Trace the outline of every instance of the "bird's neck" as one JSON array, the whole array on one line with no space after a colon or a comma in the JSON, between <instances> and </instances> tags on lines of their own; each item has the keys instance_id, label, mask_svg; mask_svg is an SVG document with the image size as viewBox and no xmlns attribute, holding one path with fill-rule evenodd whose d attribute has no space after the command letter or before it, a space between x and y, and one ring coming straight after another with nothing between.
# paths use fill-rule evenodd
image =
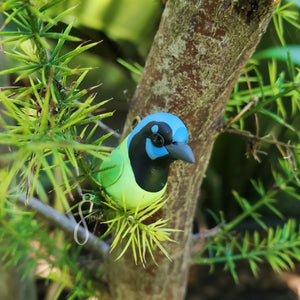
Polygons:
<instances>
[{"instance_id":1,"label":"bird's neck","mask_svg":"<svg viewBox=\"0 0 300 300\"><path fill-rule=\"evenodd\" d=\"M128 150L130 163L137 183L141 188L147 191L152 192L157 192L163 189L167 182L169 168L171 161L167 159L163 158L159 158L154 160L151 160L146 153L145 144L137 143L132 139Z\"/></svg>"}]
</instances>

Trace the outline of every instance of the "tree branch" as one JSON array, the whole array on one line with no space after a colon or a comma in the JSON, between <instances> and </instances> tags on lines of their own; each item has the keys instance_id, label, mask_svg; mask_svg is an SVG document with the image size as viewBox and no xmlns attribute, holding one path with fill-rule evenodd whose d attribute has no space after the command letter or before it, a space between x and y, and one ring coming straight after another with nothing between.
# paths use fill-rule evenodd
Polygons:
<instances>
[{"instance_id":1,"label":"tree branch","mask_svg":"<svg viewBox=\"0 0 300 300\"><path fill-rule=\"evenodd\" d=\"M235 128L226 128L223 132L227 132L227 133L239 135L244 137L250 140L251 139L255 141L260 142L277 145L276 146L278 147L279 146L285 147L287 149L291 149L300 150L300 147L296 145L292 145L288 143L278 141L273 134L272 137L271 135L272 139L270 139L270 135L264 136L262 137L255 135L248 131Z\"/></svg>"},{"instance_id":2,"label":"tree branch","mask_svg":"<svg viewBox=\"0 0 300 300\"><path fill-rule=\"evenodd\" d=\"M216 235L220 232L223 225L224 224L220 224L210 229L204 230L206 231L201 231L197 233L192 235L192 239L191 254L192 255L196 254L203 246L207 238L212 237Z\"/></svg>"},{"instance_id":3,"label":"tree branch","mask_svg":"<svg viewBox=\"0 0 300 300\"><path fill-rule=\"evenodd\" d=\"M108 271L111 299L123 299L125 293L128 299L156 300L161 299L184 299L189 267L191 260L191 254L193 218L199 196L200 186L208 164L214 142L219 133L219 129L223 121L224 108L233 88L253 53L270 20L279 0L243 0L235 1L213 0L168 0L165 7L157 34L147 59L143 74L135 92L125 126L124 136L128 133L134 116L143 117L156 111L166 111L177 115L187 124L190 136L189 142L197 161L193 164L174 163L169 176L167 193L170 199L162 210L162 216L170 221L168 226L181 230L173 234L177 243L163 244L174 261L163 260L156 251L155 254L159 267L149 265L144 269L137 269L130 256L125 256L115 263L112 256Z\"/></svg>"},{"instance_id":4,"label":"tree branch","mask_svg":"<svg viewBox=\"0 0 300 300\"><path fill-rule=\"evenodd\" d=\"M44 204L35 198L30 198L28 202L24 194L18 199L18 203L31 210L38 213L41 216L64 231L68 236L73 237L76 233L76 239L82 241L86 242L80 244L86 249L102 259L105 260L106 257L109 250L109 245L103 241L97 241L97 237L93 234L88 231L85 227L81 226L73 220L70 219L66 216L58 212L50 206Z\"/></svg>"}]
</instances>

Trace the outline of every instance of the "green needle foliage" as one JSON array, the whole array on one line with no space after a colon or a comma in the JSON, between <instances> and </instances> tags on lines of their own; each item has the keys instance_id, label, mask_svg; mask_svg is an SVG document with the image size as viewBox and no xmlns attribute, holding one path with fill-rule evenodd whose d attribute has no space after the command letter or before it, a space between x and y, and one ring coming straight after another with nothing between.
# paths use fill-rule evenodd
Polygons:
<instances>
[{"instance_id":1,"label":"green needle foliage","mask_svg":"<svg viewBox=\"0 0 300 300\"><path fill-rule=\"evenodd\" d=\"M140 261L144 266L146 263L146 255L150 254L151 259L157 264L157 263L153 254L153 250L159 248L162 253L170 260L171 260L166 249L162 246L161 242L165 241L174 242L170 237L171 232L179 231L175 229L166 228L168 220L158 219L155 215L164 205L168 199L159 199L150 205L143 207L138 207L134 209L126 209L125 200L123 206L118 205L117 203L107 196L105 204L112 210L111 214L113 214L108 221L102 222L107 224L108 228L106 234L112 233L114 236L114 240L111 246L111 252L115 249L117 245L124 243L126 245L122 246L122 251L115 260L119 260L130 247L136 264Z\"/></svg>"},{"instance_id":2,"label":"green needle foliage","mask_svg":"<svg viewBox=\"0 0 300 300\"><path fill-rule=\"evenodd\" d=\"M37 1L22 0L18 1L4 1L0 6L0 11L7 16L0 32L0 43L4 45L4 54L14 62L13 67L0 71L0 75L17 74L14 87L1 87L0 94L1 113L0 118L0 145L4 151L0 156L0 205L1 221L0 232L2 239L7 241L7 247L0 251L9 264L17 264L22 257L35 254L33 258L28 260L30 267L24 266L27 275L36 265L38 260L50 257L47 261L50 269L58 268L61 273L50 272L47 278L61 283L61 290L65 288L71 289L70 300L75 295L88 296L93 294L93 283L89 278L93 277L85 270L81 270L77 263L79 252L72 249L70 243L60 241L57 232L54 238L49 239L49 228L34 221L34 228L28 224L34 220L34 214L23 213L15 203L22 194L29 202L32 195L47 203L52 203L63 212L70 214L71 209L69 203L73 199L74 189L81 197L83 202L73 205L72 210L86 200L86 194L82 192L81 184L87 178L95 189L92 193L92 199L100 197L100 185L95 178L100 162L107 157L109 149L101 144L111 133L105 135L99 138L95 136L99 122L113 113L97 113L106 100L96 104L93 92L98 86L82 90L81 85L90 68L69 67L72 59L98 44L85 42L71 35L72 24L68 25L62 33L53 32L53 27L68 14L69 9L51 19L46 12L60 1ZM103 217L109 229L102 238L113 233L114 239L110 250L120 246L119 258L130 248L135 262L139 261L144 265L148 256L155 262L153 251L157 248L170 259L166 250L162 245L162 241L172 241L169 234L174 230L166 228L167 220L157 219L149 223L149 219L166 203L160 199L151 206L132 210L118 206L115 202L104 195L107 215ZM66 41L78 44L73 51L65 52L64 46ZM38 247L33 248L30 241L38 241ZM23 81L28 83L25 87L20 85ZM23 228L22 232L17 231L18 226ZM5 31L6 27L14 29ZM10 257L11 253L17 254Z\"/></svg>"},{"instance_id":3,"label":"green needle foliage","mask_svg":"<svg viewBox=\"0 0 300 300\"><path fill-rule=\"evenodd\" d=\"M95 294L95 283L90 279L94 271L90 270L84 270L80 265L78 258L79 254L79 249L71 251L71 243L65 240L62 245L59 234L55 234L49 239L49 227L39 219L37 219L34 213L20 211L15 204L10 203L5 210L6 218L1 218L0 223L0 235L1 245L0 250L2 262L6 262L4 266L19 266L22 272L23 279L35 270L37 276L45 277L44 271L48 272L47 278L60 284L60 290L57 295L57 298L64 288L70 291L68 299L74 299L75 296L87 297Z\"/></svg>"},{"instance_id":4,"label":"green needle foliage","mask_svg":"<svg viewBox=\"0 0 300 300\"><path fill-rule=\"evenodd\" d=\"M64 16L66 12L51 19L45 14L46 10L55 5L58 1L51 1L46 4L42 1L29 2L31 1L6 1L1 5L1 9L7 17L4 26L13 23L17 26L18 31L1 31L0 36L5 38L0 42L9 48L11 42L16 43L20 46L3 52L8 56L20 62L20 66L0 71L0 75L19 73L15 83L26 77L29 81L30 86L3 89L0 94L0 98L3 108L3 113L0 117L0 123L3 129L0 135L0 144L7 146L7 152L0 156L1 167L0 197L2 208L7 195L26 192L28 199L34 194L45 201L47 192L40 180L48 178L57 199L68 209L67 198L71 197L71 192L79 183L80 160L83 156L90 155L101 159L106 148L100 145L99 140L90 143L92 136L87 134L87 127L95 122L111 115L110 113L91 115L107 102L94 103L95 95L90 93L94 88L80 90L80 86L90 68L72 68L67 66L73 58L97 44L83 42L69 34L73 26L69 25L62 33L48 32ZM62 54L62 48L66 41L80 41L79 46L66 54ZM47 39L57 40L53 50L49 47ZM77 80L70 83L69 75L77 75ZM15 190L10 192L12 185Z\"/></svg>"},{"instance_id":5,"label":"green needle foliage","mask_svg":"<svg viewBox=\"0 0 300 300\"><path fill-rule=\"evenodd\" d=\"M300 52L291 53L284 37L285 29L288 23L299 35L299 10L292 2L278 6L273 17L274 27L281 45L281 51L285 53L284 67L276 54L279 48L271 48L263 54L255 53L244 73L238 81L228 102L225 114L227 122L223 131L239 135L246 139L248 150L246 154L248 158L253 157L256 161L261 162L261 157L271 151L271 146L278 150L276 158L270 157L272 179L267 186L259 180L251 180L252 186L257 196L250 200L245 198L236 191L232 192L240 211L232 220L228 220L223 211L216 213L210 210L209 212L217 225L217 233L212 237L208 237L206 243L194 257L195 263L209 265L213 271L216 263L223 263L225 268L230 271L235 281L238 281L237 263L241 260L247 260L254 275L258 275L258 265L266 261L276 271L294 268L294 260L300 261L300 231L299 222L283 214L281 207L283 202L300 200L300 188L299 173L300 159L299 155L300 147L300 137L297 119L300 109L300 70L297 66ZM256 230L238 230L245 224L256 224ZM265 222L267 214L271 220L279 220L272 227Z\"/></svg>"},{"instance_id":6,"label":"green needle foliage","mask_svg":"<svg viewBox=\"0 0 300 300\"><path fill-rule=\"evenodd\" d=\"M58 294L66 287L70 292L69 299L80 296L95 296L95 289L90 271L85 270L78 264L80 247L71 247L71 243L61 239L61 234L50 229L48 224L35 219L35 215L24 211L15 203L22 194L28 200L34 196L47 203L53 203L63 213L69 211L69 201L73 199L74 189L82 196L81 182L86 178L93 178L93 169L107 154L108 148L101 145L109 134L97 139L94 135L98 127L98 122L113 113L98 113L100 107L108 101L95 102L95 96L92 92L98 86L85 89L80 87L90 68L70 67L70 63L74 57L96 45L98 43L88 43L70 34L72 25L67 26L63 32L53 32L53 28L69 11L64 12L51 19L46 12L60 1L42 1L16 0L0 2L0 11L6 18L0 29L0 42L13 67L0 71L0 76L17 73L14 87L0 87L0 215L0 232L1 240L0 255L7 264L16 265L22 263L24 276L31 272L40 262L44 262L49 270L48 279L60 282L61 288ZM66 54L63 48L66 41L76 42L77 46Z\"/></svg>"},{"instance_id":7,"label":"green needle foliage","mask_svg":"<svg viewBox=\"0 0 300 300\"><path fill-rule=\"evenodd\" d=\"M4 48L4 54L14 63L8 69L0 70L0 76L16 75L15 86L0 88L0 216L0 236L5 245L0 247L0 255L8 264L15 265L22 261L25 276L41 262L45 260L50 270L47 278L60 282L61 288L57 295L66 287L70 291L69 298L95 296L96 285L90 278L101 278L101 274L95 274L95 270L85 270L79 263L80 247L74 249L68 241L62 240L58 232L49 230L49 224L36 218L35 214L23 211L15 203L20 196L25 194L28 201L33 195L47 203L54 203L62 212L70 212L69 201L73 199L74 189L84 199L81 187L83 180L88 179L95 189L92 193L97 199L99 185L94 178L102 159L107 159L108 148L101 145L110 133L99 138L95 137L99 121L113 113L97 113L105 101L96 104L94 92L97 86L82 90L81 85L90 69L85 67L70 67L74 57L93 47L98 43L88 43L71 34L72 23L61 32L55 32L55 25L71 12L67 10L51 18L47 13L62 0L7 0L0 3L0 13L5 14L5 22L0 27L0 43ZM213 270L216 263L223 263L238 282L237 264L238 260L247 260L254 275L258 274L259 263L267 261L275 271L294 267L294 260L300 260L300 233L299 224L291 218L286 217L280 208L280 201L300 200L299 181L300 146L297 119L299 112L300 69L297 67L299 48L288 44L285 39L285 28L287 24L299 30L299 11L292 2L278 6L273 18L273 24L281 47L273 47L262 53L256 53L236 85L228 102L225 113L226 124L222 131L244 136L249 146L248 155L259 161L272 144L280 155L272 165L272 183L266 187L260 180L251 180L256 195L252 201L233 190L233 196L241 211L232 220L222 212L210 212L220 230L213 237L208 237L206 242L194 256L194 263L210 265ZM167 220L160 220L155 215L167 200L160 200L147 208L131 210L119 206L106 196L105 222L108 229L102 238L111 233L114 237L111 250L121 249L117 256L117 260L130 249L135 261L145 264L148 257L155 262L154 251L158 249L169 259L167 251L162 245L163 241L174 242L169 235L175 230L166 228ZM131 65L120 59L120 64L127 67L137 78L141 73L141 68L138 64ZM244 221L251 221L257 224L257 230L237 230ZM269 227L264 217L266 213L281 220L281 224ZM66 41L76 43L75 49L65 53L64 49ZM278 56L279 51L284 54L285 67ZM148 222L154 216L156 221Z\"/></svg>"}]
</instances>

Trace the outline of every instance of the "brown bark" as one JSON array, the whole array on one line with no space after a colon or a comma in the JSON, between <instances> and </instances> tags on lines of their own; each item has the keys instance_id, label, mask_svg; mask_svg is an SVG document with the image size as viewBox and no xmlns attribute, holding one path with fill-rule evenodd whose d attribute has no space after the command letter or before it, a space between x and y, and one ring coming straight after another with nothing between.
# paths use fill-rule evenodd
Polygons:
<instances>
[{"instance_id":1,"label":"brown bark","mask_svg":"<svg viewBox=\"0 0 300 300\"><path fill-rule=\"evenodd\" d=\"M141 117L157 111L166 111L174 113L183 119L190 132L190 143L195 155L196 163L192 165L176 162L172 167L169 179L168 194L170 198L163 212L164 217L170 219L169 227L183 230L173 236L177 243L164 244L174 262L170 262L157 252L158 267L150 263L145 268L135 265L129 254L118 262L110 261L109 266L109 280L111 299L184 299L188 270L191 262L190 253L191 232L194 212L199 194L201 182L206 170L212 148L222 122L224 107L236 82L255 49L269 22L276 5L280 1L268 0L168 0L164 11L159 29L148 57L144 72L136 91L128 116L126 126L127 130L133 117L137 115Z\"/></svg>"}]
</instances>

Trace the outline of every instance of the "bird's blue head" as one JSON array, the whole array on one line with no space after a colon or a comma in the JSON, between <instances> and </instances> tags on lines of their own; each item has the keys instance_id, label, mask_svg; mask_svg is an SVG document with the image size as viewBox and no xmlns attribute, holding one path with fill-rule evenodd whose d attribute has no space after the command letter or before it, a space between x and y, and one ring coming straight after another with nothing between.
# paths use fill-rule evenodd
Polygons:
<instances>
[{"instance_id":1,"label":"bird's blue head","mask_svg":"<svg viewBox=\"0 0 300 300\"><path fill-rule=\"evenodd\" d=\"M191 163L195 161L193 153L187 143L188 139L188 132L184 123L176 116L170 113L160 112L145 117L133 130L128 137L127 142L127 147L131 166L137 183L141 187L145 190L152 192L156 192L164 188L167 181L169 166L174 160L182 160Z\"/></svg>"},{"instance_id":2,"label":"bird's blue head","mask_svg":"<svg viewBox=\"0 0 300 300\"><path fill-rule=\"evenodd\" d=\"M188 138L188 131L182 120L176 116L172 114L164 112L160 112L149 115L140 121L130 134L128 138L127 146L129 151L132 141L139 136L139 140L140 146L144 145L147 156L152 160L165 157L167 159L172 161L177 160L182 160L191 163L195 161L193 153L191 149L187 144Z\"/></svg>"}]
</instances>

